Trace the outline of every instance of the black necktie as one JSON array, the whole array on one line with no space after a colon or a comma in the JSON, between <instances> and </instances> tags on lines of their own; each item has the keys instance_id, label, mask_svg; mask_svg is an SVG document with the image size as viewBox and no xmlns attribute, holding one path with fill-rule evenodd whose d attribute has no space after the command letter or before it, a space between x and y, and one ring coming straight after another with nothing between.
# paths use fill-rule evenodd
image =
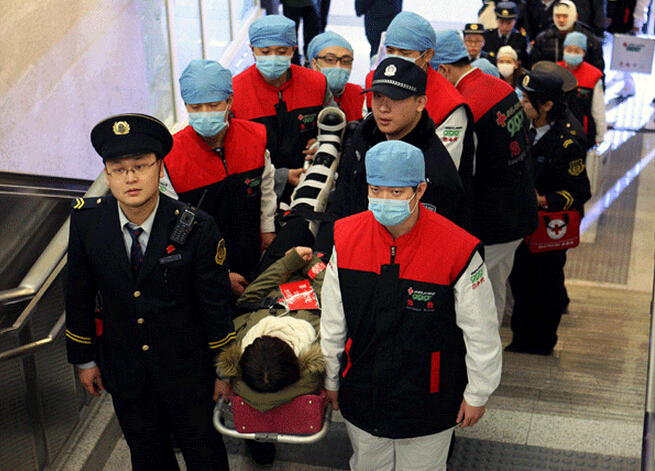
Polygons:
<instances>
[{"instance_id":1,"label":"black necktie","mask_svg":"<svg viewBox=\"0 0 655 471\"><path fill-rule=\"evenodd\" d=\"M138 238L144 230L142 228L132 229L128 224L127 228L132 238L132 244L130 254L130 261L133 275L136 281L138 273L140 267L143 261L143 252L140 244Z\"/></svg>"},{"instance_id":2,"label":"black necktie","mask_svg":"<svg viewBox=\"0 0 655 471\"><path fill-rule=\"evenodd\" d=\"M537 134L536 130L534 127L530 127L529 130L529 141L531 146L533 145Z\"/></svg>"},{"instance_id":3,"label":"black necktie","mask_svg":"<svg viewBox=\"0 0 655 471\"><path fill-rule=\"evenodd\" d=\"M502 35L501 38L501 43L503 46L507 45L508 38L506 36Z\"/></svg>"}]
</instances>

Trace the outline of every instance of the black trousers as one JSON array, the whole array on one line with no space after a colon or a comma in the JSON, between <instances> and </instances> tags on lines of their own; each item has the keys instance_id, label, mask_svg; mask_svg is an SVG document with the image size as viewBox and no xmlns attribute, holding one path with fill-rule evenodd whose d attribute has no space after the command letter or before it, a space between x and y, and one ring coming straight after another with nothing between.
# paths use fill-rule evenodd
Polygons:
<instances>
[{"instance_id":1,"label":"black trousers","mask_svg":"<svg viewBox=\"0 0 655 471\"><path fill-rule=\"evenodd\" d=\"M154 391L147 391L140 400L128 401L113 397L113 404L120 425L130 450L133 471L180 471L170 439L171 430L182 453L188 471L225 471L229 469L226 450L221 436L213 426L212 415L215 404L211 396L212 392L204 399L179 405L165 404Z\"/></svg>"},{"instance_id":2,"label":"black trousers","mask_svg":"<svg viewBox=\"0 0 655 471\"><path fill-rule=\"evenodd\" d=\"M312 5L304 7L290 7L286 5L283 5L283 14L287 17L295 22L296 26L296 30L298 30L301 18L303 21L303 48L304 56L307 57L307 48L310 42L315 36L319 34L321 26L321 20L315 7ZM296 54L294 54L294 64L295 63Z\"/></svg>"},{"instance_id":3,"label":"black trousers","mask_svg":"<svg viewBox=\"0 0 655 471\"><path fill-rule=\"evenodd\" d=\"M513 333L513 346L535 353L549 354L557 342L557 331L562 315L568 303L568 298L564 282L564 268L566 261L566 250L558 250L534 254L529 251L524 241L516 251L513 269L509 279L514 299L514 307L511 320L511 326Z\"/></svg>"}]
</instances>

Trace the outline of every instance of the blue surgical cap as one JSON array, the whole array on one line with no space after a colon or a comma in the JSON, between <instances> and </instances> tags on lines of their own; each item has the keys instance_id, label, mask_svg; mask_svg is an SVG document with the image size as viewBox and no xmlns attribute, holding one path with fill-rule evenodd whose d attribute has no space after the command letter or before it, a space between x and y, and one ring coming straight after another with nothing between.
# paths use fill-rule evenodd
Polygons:
<instances>
[{"instance_id":1,"label":"blue surgical cap","mask_svg":"<svg viewBox=\"0 0 655 471\"><path fill-rule=\"evenodd\" d=\"M435 54L431 62L432 67L436 69L442 64L451 64L469 56L468 51L459 32L453 29L436 32L436 39Z\"/></svg>"},{"instance_id":2,"label":"blue surgical cap","mask_svg":"<svg viewBox=\"0 0 655 471\"><path fill-rule=\"evenodd\" d=\"M392 140L381 142L369 149L365 156L366 176L368 184L377 186L400 187L413 187L425 181L425 164L423 152L416 147L403 141Z\"/></svg>"},{"instance_id":3,"label":"blue surgical cap","mask_svg":"<svg viewBox=\"0 0 655 471\"><path fill-rule=\"evenodd\" d=\"M331 31L327 31L314 37L309 44L307 50L309 60L313 59L317 57L320 51L328 47L336 46L343 47L347 49L354 54L353 48L347 40L337 33Z\"/></svg>"},{"instance_id":4,"label":"blue surgical cap","mask_svg":"<svg viewBox=\"0 0 655 471\"><path fill-rule=\"evenodd\" d=\"M227 100L233 92L232 85L232 76L229 70L221 66L218 62L209 60L192 60L183 72L179 80L182 97L185 103L190 104L209 103Z\"/></svg>"},{"instance_id":5,"label":"blue surgical cap","mask_svg":"<svg viewBox=\"0 0 655 471\"><path fill-rule=\"evenodd\" d=\"M435 49L436 36L433 28L427 20L414 12L404 11L397 14L387 28L384 45L396 48L417 51L424 51L428 49Z\"/></svg>"},{"instance_id":6,"label":"blue surgical cap","mask_svg":"<svg viewBox=\"0 0 655 471\"><path fill-rule=\"evenodd\" d=\"M587 49L587 37L582 33L576 31L568 33L564 41L564 47L571 45L580 47L586 51Z\"/></svg>"},{"instance_id":7,"label":"blue surgical cap","mask_svg":"<svg viewBox=\"0 0 655 471\"><path fill-rule=\"evenodd\" d=\"M295 46L297 43L296 26L294 21L282 15L268 15L259 18L250 25L249 32L250 43L253 47L257 47L261 48L275 46Z\"/></svg>"},{"instance_id":8,"label":"blue surgical cap","mask_svg":"<svg viewBox=\"0 0 655 471\"><path fill-rule=\"evenodd\" d=\"M472 66L480 69L484 73L491 75L495 77L500 78L500 73L498 69L489 61L485 58L479 58L471 63Z\"/></svg>"}]
</instances>

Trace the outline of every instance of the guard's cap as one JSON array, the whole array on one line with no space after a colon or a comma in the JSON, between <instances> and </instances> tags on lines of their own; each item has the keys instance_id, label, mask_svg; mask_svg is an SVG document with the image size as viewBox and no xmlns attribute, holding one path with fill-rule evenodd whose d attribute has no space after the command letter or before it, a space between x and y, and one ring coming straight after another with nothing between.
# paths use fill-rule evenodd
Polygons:
<instances>
[{"instance_id":1,"label":"guard's cap","mask_svg":"<svg viewBox=\"0 0 655 471\"><path fill-rule=\"evenodd\" d=\"M533 70L522 77L519 84L519 88L524 92L537 95L548 100L556 100L562 97L564 93L563 88L563 82L562 78L553 73L539 70Z\"/></svg>"},{"instance_id":2,"label":"guard's cap","mask_svg":"<svg viewBox=\"0 0 655 471\"><path fill-rule=\"evenodd\" d=\"M504 1L497 4L494 10L495 14L498 19L516 19L518 15L518 8L516 3L508 1Z\"/></svg>"},{"instance_id":3,"label":"guard's cap","mask_svg":"<svg viewBox=\"0 0 655 471\"><path fill-rule=\"evenodd\" d=\"M130 113L113 116L106 119L97 124L91 132L91 142L96 151L105 161L154 152L158 158L164 158L170 151L173 144L173 138L165 125L155 118L147 115Z\"/></svg>"},{"instance_id":4,"label":"guard's cap","mask_svg":"<svg viewBox=\"0 0 655 471\"><path fill-rule=\"evenodd\" d=\"M250 25L249 30L249 34L250 44L254 47L259 47L261 48L275 46L295 46L297 42L295 22L292 20L282 15L268 15L259 18Z\"/></svg>"},{"instance_id":5,"label":"guard's cap","mask_svg":"<svg viewBox=\"0 0 655 471\"><path fill-rule=\"evenodd\" d=\"M427 75L425 71L413 63L403 59L393 57L384 59L377 67L374 73L371 87L361 93L374 91L382 94L394 100L402 100L412 96L417 96L426 95Z\"/></svg>"},{"instance_id":6,"label":"guard's cap","mask_svg":"<svg viewBox=\"0 0 655 471\"><path fill-rule=\"evenodd\" d=\"M501 57L509 57L513 59L514 61L518 61L518 55L514 48L508 45L500 47L496 55L497 59Z\"/></svg>"},{"instance_id":7,"label":"guard's cap","mask_svg":"<svg viewBox=\"0 0 655 471\"><path fill-rule=\"evenodd\" d=\"M233 92L232 87L232 76L229 70L221 66L218 62L209 60L192 60L183 72L179 80L181 91L181 95L185 103L190 104L194 104L218 102L227 100Z\"/></svg>"},{"instance_id":8,"label":"guard's cap","mask_svg":"<svg viewBox=\"0 0 655 471\"><path fill-rule=\"evenodd\" d=\"M532 70L540 70L560 77L563 81L562 88L564 92L568 92L576 88L578 83L576 78L571 71L553 62L547 61L539 61L532 66Z\"/></svg>"},{"instance_id":9,"label":"guard's cap","mask_svg":"<svg viewBox=\"0 0 655 471\"><path fill-rule=\"evenodd\" d=\"M500 78L500 73L498 69L490 62L485 58L480 58L470 63L472 66L479 68L482 72L495 77Z\"/></svg>"},{"instance_id":10,"label":"guard's cap","mask_svg":"<svg viewBox=\"0 0 655 471\"><path fill-rule=\"evenodd\" d=\"M400 187L413 187L425 181L425 165L424 156L421 150L411 144L398 140L380 142L368 150L365 156L366 177L368 184L377 186Z\"/></svg>"},{"instance_id":11,"label":"guard's cap","mask_svg":"<svg viewBox=\"0 0 655 471\"><path fill-rule=\"evenodd\" d=\"M434 49L436 38L434 29L426 19L414 12L404 11L397 14L388 26L385 37L385 46L414 51L424 51L428 49Z\"/></svg>"},{"instance_id":12,"label":"guard's cap","mask_svg":"<svg viewBox=\"0 0 655 471\"><path fill-rule=\"evenodd\" d=\"M564 40L563 46L565 47L570 45L573 46L577 46L581 48L586 51L587 49L587 36L582 33L574 31L567 34Z\"/></svg>"},{"instance_id":13,"label":"guard's cap","mask_svg":"<svg viewBox=\"0 0 655 471\"><path fill-rule=\"evenodd\" d=\"M307 51L310 60L316 58L322 50L328 47L337 46L348 49L351 53L355 53L350 43L342 36L332 31L327 31L317 35L309 43Z\"/></svg>"},{"instance_id":14,"label":"guard's cap","mask_svg":"<svg viewBox=\"0 0 655 471\"><path fill-rule=\"evenodd\" d=\"M433 58L430 62L433 68L437 69L440 64L452 64L464 58L469 58L468 51L465 46L458 30L450 29L436 32L436 41L435 54Z\"/></svg>"},{"instance_id":15,"label":"guard's cap","mask_svg":"<svg viewBox=\"0 0 655 471\"><path fill-rule=\"evenodd\" d=\"M481 23L467 23L464 28L463 31L464 34L484 34L485 30L484 25Z\"/></svg>"}]
</instances>

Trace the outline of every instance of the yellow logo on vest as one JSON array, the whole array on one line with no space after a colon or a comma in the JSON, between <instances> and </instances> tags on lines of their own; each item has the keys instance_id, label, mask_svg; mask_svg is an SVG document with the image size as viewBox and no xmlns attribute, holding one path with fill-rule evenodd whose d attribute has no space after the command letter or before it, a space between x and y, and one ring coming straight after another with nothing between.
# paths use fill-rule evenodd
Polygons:
<instances>
[{"instance_id":1,"label":"yellow logo on vest","mask_svg":"<svg viewBox=\"0 0 655 471\"><path fill-rule=\"evenodd\" d=\"M573 176L578 176L583 172L585 168L584 164L583 159L577 159L577 160L570 162L569 167L568 173L572 175Z\"/></svg>"},{"instance_id":2,"label":"yellow logo on vest","mask_svg":"<svg viewBox=\"0 0 655 471\"><path fill-rule=\"evenodd\" d=\"M226 257L226 248L224 239L221 239L218 244L217 249L215 260L218 265L222 265L225 261Z\"/></svg>"}]
</instances>

